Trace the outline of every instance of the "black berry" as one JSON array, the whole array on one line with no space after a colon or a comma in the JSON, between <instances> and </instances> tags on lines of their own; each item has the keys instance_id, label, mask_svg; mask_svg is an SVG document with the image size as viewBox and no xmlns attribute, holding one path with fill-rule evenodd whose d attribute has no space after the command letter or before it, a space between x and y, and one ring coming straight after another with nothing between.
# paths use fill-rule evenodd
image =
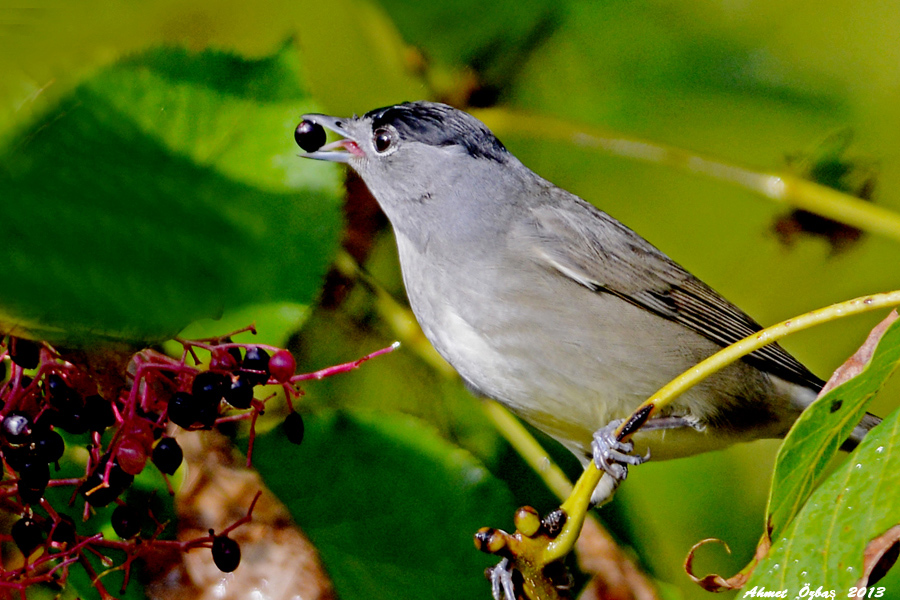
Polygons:
<instances>
[{"instance_id":1,"label":"black berry","mask_svg":"<svg viewBox=\"0 0 900 600\"><path fill-rule=\"evenodd\" d=\"M295 130L294 135L297 145L307 152L313 152L319 149L325 144L326 138L326 132L322 126L309 120L304 120L300 122Z\"/></svg>"},{"instance_id":2,"label":"black berry","mask_svg":"<svg viewBox=\"0 0 900 600\"><path fill-rule=\"evenodd\" d=\"M40 355L40 345L33 341L21 338L10 338L10 349L9 353L12 361L24 369L33 369L38 366Z\"/></svg>"},{"instance_id":3,"label":"black berry","mask_svg":"<svg viewBox=\"0 0 900 600\"><path fill-rule=\"evenodd\" d=\"M199 420L200 412L200 403L195 402L193 396L186 392L176 392L169 401L167 414L170 421L185 429L189 428Z\"/></svg>"},{"instance_id":4,"label":"black berry","mask_svg":"<svg viewBox=\"0 0 900 600\"><path fill-rule=\"evenodd\" d=\"M269 355L264 349L256 347L248 347L242 363L242 374L254 385L260 385L267 382L269 377L269 363L270 359Z\"/></svg>"},{"instance_id":5,"label":"black berry","mask_svg":"<svg viewBox=\"0 0 900 600\"><path fill-rule=\"evenodd\" d=\"M90 431L102 432L116 423L115 415L111 404L100 395L94 394L85 399L84 414L87 426Z\"/></svg>"},{"instance_id":6,"label":"black berry","mask_svg":"<svg viewBox=\"0 0 900 600\"><path fill-rule=\"evenodd\" d=\"M232 406L239 409L246 409L250 407L253 397L253 385L245 375L240 375L231 382L229 390L226 391L225 396L226 401Z\"/></svg>"},{"instance_id":7,"label":"black berry","mask_svg":"<svg viewBox=\"0 0 900 600\"><path fill-rule=\"evenodd\" d=\"M162 472L169 475L173 475L181 464L183 460L183 452L176 440L170 437L162 437L153 450L151 459L155 466Z\"/></svg>"},{"instance_id":8,"label":"black berry","mask_svg":"<svg viewBox=\"0 0 900 600\"><path fill-rule=\"evenodd\" d=\"M282 424L282 427L286 437L292 443L297 445L301 444L304 437L305 429L304 421L299 413L295 412L292 412L287 415Z\"/></svg>"},{"instance_id":9,"label":"black berry","mask_svg":"<svg viewBox=\"0 0 900 600\"><path fill-rule=\"evenodd\" d=\"M43 489L48 484L50 475L49 470L48 463L36 457L30 459L24 463L19 471L19 480L25 483L28 487Z\"/></svg>"},{"instance_id":10,"label":"black berry","mask_svg":"<svg viewBox=\"0 0 900 600\"><path fill-rule=\"evenodd\" d=\"M40 525L35 520L30 517L25 517L15 522L11 529L11 534L16 545L25 556L29 556L34 550L43 544L44 540Z\"/></svg>"},{"instance_id":11,"label":"black berry","mask_svg":"<svg viewBox=\"0 0 900 600\"><path fill-rule=\"evenodd\" d=\"M198 374L194 379L192 386L192 395L200 402L208 404L218 404L224 396L226 391L230 386L231 381L229 377L223 373L212 371L205 371Z\"/></svg>"},{"instance_id":12,"label":"black berry","mask_svg":"<svg viewBox=\"0 0 900 600\"><path fill-rule=\"evenodd\" d=\"M44 385L51 406L60 410L67 410L73 402L77 404L78 396L69 386L63 378L63 377L56 373L50 373L45 380Z\"/></svg>"},{"instance_id":13,"label":"black berry","mask_svg":"<svg viewBox=\"0 0 900 600\"><path fill-rule=\"evenodd\" d=\"M238 543L224 535L214 536L212 544L212 554L215 565L221 571L227 573L234 571L239 565L241 557L241 552Z\"/></svg>"},{"instance_id":14,"label":"black berry","mask_svg":"<svg viewBox=\"0 0 900 600\"><path fill-rule=\"evenodd\" d=\"M235 366L239 368L243 360L240 348L236 346L230 346L227 351L235 361Z\"/></svg>"},{"instance_id":15,"label":"black berry","mask_svg":"<svg viewBox=\"0 0 900 600\"><path fill-rule=\"evenodd\" d=\"M123 539L127 539L135 536L140 532L144 515L143 511L128 505L123 504L116 507L111 516L111 523L116 534Z\"/></svg>"},{"instance_id":16,"label":"black berry","mask_svg":"<svg viewBox=\"0 0 900 600\"><path fill-rule=\"evenodd\" d=\"M44 494L46 487L44 486L33 486L23 480L19 480L17 483L17 491L23 503L26 504L31 505L39 503Z\"/></svg>"},{"instance_id":17,"label":"black berry","mask_svg":"<svg viewBox=\"0 0 900 600\"><path fill-rule=\"evenodd\" d=\"M26 445L3 447L3 457L12 469L18 472L23 468L26 463L31 462L35 459L35 451L30 444Z\"/></svg>"},{"instance_id":18,"label":"black berry","mask_svg":"<svg viewBox=\"0 0 900 600\"><path fill-rule=\"evenodd\" d=\"M52 424L54 424L68 433L75 435L79 435L88 431L89 427L89 419L84 406L70 406L68 410L55 411L50 420Z\"/></svg>"},{"instance_id":19,"label":"black berry","mask_svg":"<svg viewBox=\"0 0 900 600\"><path fill-rule=\"evenodd\" d=\"M115 462L111 468L108 480L108 486L103 486L103 479L108 459L107 455L94 469L86 479L79 487L79 491L91 506L99 507L106 506L123 493L127 487L133 483L134 476L127 473Z\"/></svg>"},{"instance_id":20,"label":"black berry","mask_svg":"<svg viewBox=\"0 0 900 600\"><path fill-rule=\"evenodd\" d=\"M64 544L73 545L76 541L76 529L74 520L66 514L59 514L59 520L54 527L52 523L48 521L48 532L50 541L59 544Z\"/></svg>"},{"instance_id":21,"label":"black berry","mask_svg":"<svg viewBox=\"0 0 900 600\"><path fill-rule=\"evenodd\" d=\"M35 452L37 456L47 463L54 463L60 460L64 453L65 449L64 441L60 434L53 430L45 429L47 430L37 431L34 436Z\"/></svg>"}]
</instances>

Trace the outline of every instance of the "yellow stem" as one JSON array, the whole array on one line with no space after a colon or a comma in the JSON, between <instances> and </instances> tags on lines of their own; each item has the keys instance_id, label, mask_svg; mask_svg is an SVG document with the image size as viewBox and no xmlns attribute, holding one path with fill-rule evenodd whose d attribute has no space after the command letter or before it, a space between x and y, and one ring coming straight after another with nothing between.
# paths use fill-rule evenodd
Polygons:
<instances>
[{"instance_id":1,"label":"yellow stem","mask_svg":"<svg viewBox=\"0 0 900 600\"><path fill-rule=\"evenodd\" d=\"M485 412L503 436L534 471L540 476L551 491L562 501L569 497L573 489L573 485L559 466L552 461L538 441L534 438L524 425L506 409L495 401L486 401L484 405Z\"/></svg>"},{"instance_id":2,"label":"yellow stem","mask_svg":"<svg viewBox=\"0 0 900 600\"><path fill-rule=\"evenodd\" d=\"M642 404L636 412L648 406L652 406L652 413L666 406L691 387L740 358L782 338L792 333L834 320L871 311L900 305L900 290L864 296L818 309L774 325L727 347L706 359L667 384Z\"/></svg>"},{"instance_id":3,"label":"yellow stem","mask_svg":"<svg viewBox=\"0 0 900 600\"><path fill-rule=\"evenodd\" d=\"M654 394L637 409L634 414L649 406L652 413L669 404L691 387L742 357L790 334L830 321L879 309L900 306L900 290L856 298L812 311L774 325L729 346L706 359L670 382ZM560 558L570 551L578 537L594 491L604 474L591 462L576 483L572 493L562 506L569 518L563 532L549 544L544 554L547 562Z\"/></svg>"}]
</instances>

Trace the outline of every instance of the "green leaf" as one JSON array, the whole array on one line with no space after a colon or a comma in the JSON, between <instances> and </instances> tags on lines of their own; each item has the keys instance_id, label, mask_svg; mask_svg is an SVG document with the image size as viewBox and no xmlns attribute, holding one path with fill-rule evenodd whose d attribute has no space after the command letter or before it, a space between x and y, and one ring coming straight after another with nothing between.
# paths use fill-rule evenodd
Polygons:
<instances>
[{"instance_id":1,"label":"green leaf","mask_svg":"<svg viewBox=\"0 0 900 600\"><path fill-rule=\"evenodd\" d=\"M279 428L256 438L252 460L272 491L286 504L296 522L316 547L341 599L347 600L474 598L489 595L489 584L483 579L483 569L497 560L474 550L472 537L479 527L509 522L514 506L508 493L470 454L448 444L417 420L400 416L332 413L327 416L306 415L306 436L301 447L289 444Z\"/></svg>"},{"instance_id":2,"label":"green leaf","mask_svg":"<svg viewBox=\"0 0 900 600\"><path fill-rule=\"evenodd\" d=\"M837 453L841 445L865 413L868 404L900 362L900 318L888 327L878 342L871 359L857 376L830 390L803 413L789 433L779 452L774 473L767 514L767 530L773 539L779 537L804 504L830 461Z\"/></svg>"},{"instance_id":3,"label":"green leaf","mask_svg":"<svg viewBox=\"0 0 900 600\"><path fill-rule=\"evenodd\" d=\"M37 331L36 335L73 342L89 336L152 340L169 337L194 320L252 304L288 301L305 305L315 299L325 270L336 247L341 226L337 170L321 165L311 166L298 159L291 132L301 114L317 108L305 90L292 46L258 61L220 52L191 53L180 49L158 49L121 62L84 83L55 108L0 149L0 235L8 252L0 265L0 313L8 329Z\"/></svg>"},{"instance_id":4,"label":"green leaf","mask_svg":"<svg viewBox=\"0 0 900 600\"><path fill-rule=\"evenodd\" d=\"M791 523L776 540L768 555L757 567L745 589L762 586L768 589L789 589L788 597L795 597L807 583L813 591L821 586L826 590L835 590L838 597L845 597L850 587L856 585L863 575L863 553L869 541L883 534L900 521L900 496L896 492L900 467L900 411L894 411L883 423L868 434L855 453L817 488Z\"/></svg>"}]
</instances>

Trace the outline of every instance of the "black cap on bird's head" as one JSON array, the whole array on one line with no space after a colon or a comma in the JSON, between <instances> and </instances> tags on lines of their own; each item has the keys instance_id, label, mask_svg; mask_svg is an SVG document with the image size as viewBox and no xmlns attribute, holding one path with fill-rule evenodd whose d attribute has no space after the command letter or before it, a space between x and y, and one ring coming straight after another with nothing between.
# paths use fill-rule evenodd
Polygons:
<instances>
[{"instance_id":1,"label":"black cap on bird's head","mask_svg":"<svg viewBox=\"0 0 900 600\"><path fill-rule=\"evenodd\" d=\"M298 144L307 152L303 157L340 162L349 162L353 156L366 157L366 150L372 150L374 155L387 155L395 141L406 142L415 142L441 148L457 146L474 158L481 158L503 163L510 156L505 147L484 124L469 114L444 104L423 101L400 104L373 110L360 117L343 119L317 114L305 115L295 134ZM324 140L323 126L345 137L328 145L321 145ZM400 140L392 140L394 135Z\"/></svg>"},{"instance_id":2,"label":"black cap on bird's head","mask_svg":"<svg viewBox=\"0 0 900 600\"><path fill-rule=\"evenodd\" d=\"M467 113L444 104L425 102L410 102L374 110L366 114L363 118L371 118L373 130L389 125L393 126L403 139L412 140L434 146L460 145L473 157L486 158L500 162L504 161L508 152L503 145L483 123Z\"/></svg>"}]
</instances>

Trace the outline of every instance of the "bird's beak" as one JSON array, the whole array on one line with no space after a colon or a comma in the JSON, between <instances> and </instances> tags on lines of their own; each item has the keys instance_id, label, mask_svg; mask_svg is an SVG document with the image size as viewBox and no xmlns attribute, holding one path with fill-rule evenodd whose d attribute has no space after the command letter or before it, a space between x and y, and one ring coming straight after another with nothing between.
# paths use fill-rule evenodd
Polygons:
<instances>
[{"instance_id":1,"label":"bird's beak","mask_svg":"<svg viewBox=\"0 0 900 600\"><path fill-rule=\"evenodd\" d=\"M345 119L319 114L307 114L302 116L302 119L319 125L340 135L345 138L327 144L315 151L302 154L299 157L335 162L348 163L352 156L362 157L364 154L350 132L344 128Z\"/></svg>"}]
</instances>

